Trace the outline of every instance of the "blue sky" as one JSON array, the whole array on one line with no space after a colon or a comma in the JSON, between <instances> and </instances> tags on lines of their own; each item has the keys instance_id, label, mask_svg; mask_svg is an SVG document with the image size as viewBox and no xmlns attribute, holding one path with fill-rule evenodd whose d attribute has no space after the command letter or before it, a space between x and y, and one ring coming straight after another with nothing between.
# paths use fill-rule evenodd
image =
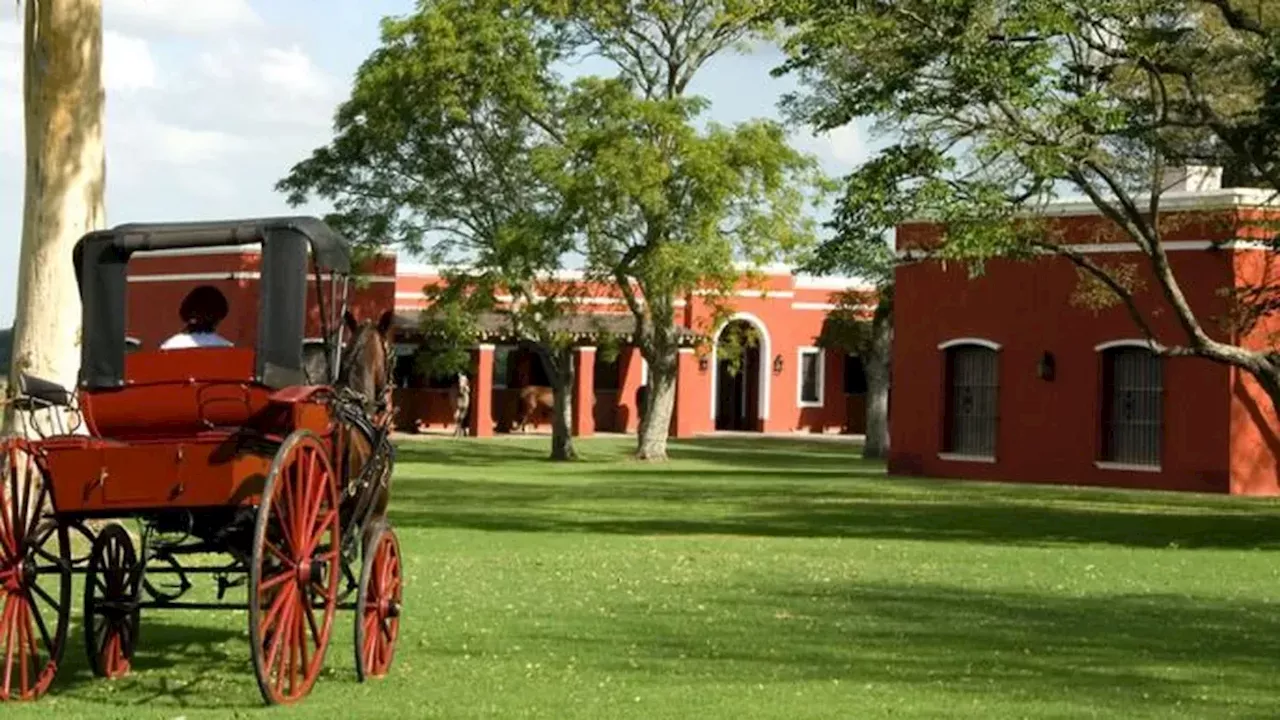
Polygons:
<instances>
[{"instance_id":1,"label":"blue sky","mask_svg":"<svg viewBox=\"0 0 1280 720\"><path fill-rule=\"evenodd\" d=\"M107 225L131 222L259 216L292 212L272 186L291 166L329 138L333 109L346 97L356 67L377 45L379 19L411 11L411 0L105 0L104 81L107 91ZM16 263L20 244L23 189L23 137L21 107L21 12L15 3L0 3L0 327L11 324L16 293ZM767 72L781 60L775 51L719 57L698 76L693 90L712 100L711 118L724 122L776 116L779 96L794 87L790 79L771 79ZM792 142L820 157L829 173L844 173L866 158L867 144L861 129L850 126L820 137L797 128ZM319 214L327 208L316 206L302 210Z\"/></svg>"}]
</instances>

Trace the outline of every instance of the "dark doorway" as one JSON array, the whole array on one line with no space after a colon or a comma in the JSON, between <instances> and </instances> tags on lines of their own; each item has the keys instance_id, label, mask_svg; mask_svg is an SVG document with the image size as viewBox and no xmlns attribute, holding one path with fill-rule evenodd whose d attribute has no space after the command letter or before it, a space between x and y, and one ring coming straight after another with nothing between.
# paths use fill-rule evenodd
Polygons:
<instances>
[{"instance_id":1,"label":"dark doorway","mask_svg":"<svg viewBox=\"0 0 1280 720\"><path fill-rule=\"evenodd\" d=\"M755 338L741 344L742 357L736 368L729 359L717 359L715 426L716 430L757 431L761 429L758 420L760 373L761 369L759 340L755 327L743 321L733 321L723 330L717 342L722 343L731 335L739 342L744 338Z\"/></svg>"}]
</instances>

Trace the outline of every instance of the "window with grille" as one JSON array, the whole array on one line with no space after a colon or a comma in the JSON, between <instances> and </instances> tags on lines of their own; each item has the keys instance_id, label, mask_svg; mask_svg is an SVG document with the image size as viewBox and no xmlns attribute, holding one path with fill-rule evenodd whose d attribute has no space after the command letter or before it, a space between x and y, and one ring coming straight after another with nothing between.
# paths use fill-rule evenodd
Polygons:
<instances>
[{"instance_id":1,"label":"window with grille","mask_svg":"<svg viewBox=\"0 0 1280 720\"><path fill-rule=\"evenodd\" d=\"M801 348L799 352L800 373L799 382L799 406L804 407L815 407L823 405L823 366L821 350L816 348Z\"/></svg>"},{"instance_id":2,"label":"window with grille","mask_svg":"<svg viewBox=\"0 0 1280 720\"><path fill-rule=\"evenodd\" d=\"M1103 351L1103 461L1135 465L1158 466L1160 462L1163 412L1162 407L1162 369L1160 357L1143 347L1117 347Z\"/></svg>"},{"instance_id":3,"label":"window with grille","mask_svg":"<svg viewBox=\"0 0 1280 720\"><path fill-rule=\"evenodd\" d=\"M994 458L997 430L998 363L996 350L976 345L958 345L946 350L947 369L946 452L965 456Z\"/></svg>"}]
</instances>

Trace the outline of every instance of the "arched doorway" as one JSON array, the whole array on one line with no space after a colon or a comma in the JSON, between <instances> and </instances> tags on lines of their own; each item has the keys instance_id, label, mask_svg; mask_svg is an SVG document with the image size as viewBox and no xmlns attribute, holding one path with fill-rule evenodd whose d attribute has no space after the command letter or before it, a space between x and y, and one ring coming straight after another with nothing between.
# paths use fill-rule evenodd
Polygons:
<instances>
[{"instance_id":1,"label":"arched doorway","mask_svg":"<svg viewBox=\"0 0 1280 720\"><path fill-rule=\"evenodd\" d=\"M753 316L741 314L732 319L717 333L714 354L714 369L712 407L714 425L717 430L760 431L767 413L768 397L768 375L763 370L762 358L768 357L769 339L763 324Z\"/></svg>"}]
</instances>

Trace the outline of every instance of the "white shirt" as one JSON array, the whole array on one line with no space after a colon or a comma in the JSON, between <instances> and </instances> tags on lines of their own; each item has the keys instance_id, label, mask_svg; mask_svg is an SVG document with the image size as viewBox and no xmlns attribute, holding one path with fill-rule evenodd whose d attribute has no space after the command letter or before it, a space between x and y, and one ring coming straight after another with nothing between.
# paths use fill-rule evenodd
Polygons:
<instances>
[{"instance_id":1,"label":"white shirt","mask_svg":"<svg viewBox=\"0 0 1280 720\"><path fill-rule=\"evenodd\" d=\"M214 332L199 332L195 333L181 332L169 338L160 346L160 350L167 350L209 347L232 347L233 343Z\"/></svg>"}]
</instances>

